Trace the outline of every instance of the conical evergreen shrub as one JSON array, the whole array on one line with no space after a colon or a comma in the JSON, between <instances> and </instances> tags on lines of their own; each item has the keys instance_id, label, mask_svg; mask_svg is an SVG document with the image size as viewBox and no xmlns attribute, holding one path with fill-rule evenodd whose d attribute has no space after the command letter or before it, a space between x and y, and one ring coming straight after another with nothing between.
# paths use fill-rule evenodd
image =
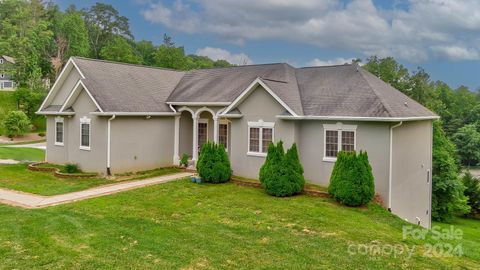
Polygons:
<instances>
[{"instance_id":1,"label":"conical evergreen shrub","mask_svg":"<svg viewBox=\"0 0 480 270\"><path fill-rule=\"evenodd\" d=\"M281 197L293 195L302 191L305 183L303 176L303 168L301 165L295 145L287 151L287 154L284 153L283 142L281 141L275 146L274 144L270 144L265 162L260 170L259 177L263 187L268 194Z\"/></svg>"},{"instance_id":2,"label":"conical evergreen shrub","mask_svg":"<svg viewBox=\"0 0 480 270\"><path fill-rule=\"evenodd\" d=\"M231 176L231 169L230 162L223 146L211 142L207 142L202 146L199 158L196 166L198 174L199 174L203 181L207 182L216 183L223 183L229 181Z\"/></svg>"},{"instance_id":3,"label":"conical evergreen shrub","mask_svg":"<svg viewBox=\"0 0 480 270\"><path fill-rule=\"evenodd\" d=\"M354 206L364 205L372 200L375 194L374 181L372 170L368 160L368 156L366 152L361 152L358 155L354 152L346 152L340 151L337 156L337 160L334 166L331 176L328 191L334 199L345 205Z\"/></svg>"}]
</instances>

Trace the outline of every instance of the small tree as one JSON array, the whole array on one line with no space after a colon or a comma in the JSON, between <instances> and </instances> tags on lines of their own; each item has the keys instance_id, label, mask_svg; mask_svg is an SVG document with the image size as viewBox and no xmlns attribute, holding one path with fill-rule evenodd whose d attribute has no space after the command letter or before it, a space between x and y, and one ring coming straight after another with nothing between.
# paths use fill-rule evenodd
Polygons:
<instances>
[{"instance_id":1,"label":"small tree","mask_svg":"<svg viewBox=\"0 0 480 270\"><path fill-rule=\"evenodd\" d=\"M346 205L353 206L363 205L371 201L375 195L374 184L374 180L371 167L368 160L368 156L366 152L361 152L358 155L354 152L346 152L342 151L337 154L337 159L332 172L328 192L332 195L334 199Z\"/></svg>"},{"instance_id":2,"label":"small tree","mask_svg":"<svg viewBox=\"0 0 480 270\"><path fill-rule=\"evenodd\" d=\"M197 170L200 176L205 182L218 183L223 183L229 181L231 176L231 169L230 162L223 146L211 142L207 142L202 146L199 158L197 164Z\"/></svg>"},{"instance_id":3,"label":"small tree","mask_svg":"<svg viewBox=\"0 0 480 270\"><path fill-rule=\"evenodd\" d=\"M259 175L260 181L268 194L281 197L293 195L302 191L305 183L303 175L303 168L300 163L300 162L295 144L287 152L287 154L284 153L283 144L281 141L275 146L272 142L269 146L267 156L264 165L261 167Z\"/></svg>"},{"instance_id":4,"label":"small tree","mask_svg":"<svg viewBox=\"0 0 480 270\"><path fill-rule=\"evenodd\" d=\"M432 219L439 221L447 221L452 218L454 214L464 214L469 212L469 208L467 204L467 199L464 194L465 188L459 178L458 173L459 171L454 157L455 155L455 146L446 136L439 121L435 121L433 124L432 172L433 170L432 181Z\"/></svg>"},{"instance_id":5,"label":"small tree","mask_svg":"<svg viewBox=\"0 0 480 270\"><path fill-rule=\"evenodd\" d=\"M3 122L3 125L6 131L6 135L11 138L14 137L22 135L29 131L31 125L29 120L27 116L24 112L20 111L10 111L6 116Z\"/></svg>"},{"instance_id":6,"label":"small tree","mask_svg":"<svg viewBox=\"0 0 480 270\"><path fill-rule=\"evenodd\" d=\"M476 217L476 216L480 215L480 181L479 179L474 177L470 172L466 172L462 179L462 181L465 187L465 189L464 193L467 198L468 196L468 204L470 207L470 212L468 216Z\"/></svg>"}]
</instances>

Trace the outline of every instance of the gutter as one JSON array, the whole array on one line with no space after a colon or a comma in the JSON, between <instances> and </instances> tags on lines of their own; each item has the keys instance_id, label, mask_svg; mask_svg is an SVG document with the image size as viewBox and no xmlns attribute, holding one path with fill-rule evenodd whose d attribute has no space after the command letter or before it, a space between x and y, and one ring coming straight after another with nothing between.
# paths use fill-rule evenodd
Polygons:
<instances>
[{"instance_id":1,"label":"gutter","mask_svg":"<svg viewBox=\"0 0 480 270\"><path fill-rule=\"evenodd\" d=\"M116 117L116 115L113 115L112 117L108 119L107 124L107 175L111 176L111 121L113 121Z\"/></svg>"},{"instance_id":2,"label":"gutter","mask_svg":"<svg viewBox=\"0 0 480 270\"><path fill-rule=\"evenodd\" d=\"M389 178L388 197L388 209L391 213L392 201L391 195L392 193L392 187L393 177L392 173L393 163L392 159L393 155L393 129L402 125L404 121L400 121L399 123L390 127L390 140L389 163Z\"/></svg>"},{"instance_id":3,"label":"gutter","mask_svg":"<svg viewBox=\"0 0 480 270\"><path fill-rule=\"evenodd\" d=\"M89 114L93 115L102 116L175 116L180 115L180 113L168 112L92 112Z\"/></svg>"},{"instance_id":4,"label":"gutter","mask_svg":"<svg viewBox=\"0 0 480 270\"><path fill-rule=\"evenodd\" d=\"M321 120L354 121L368 121L391 122L395 122L427 120L433 120L441 118L438 116L411 117L367 117L345 116L310 116L312 115L303 116L279 115L275 116L279 119L290 120Z\"/></svg>"},{"instance_id":5,"label":"gutter","mask_svg":"<svg viewBox=\"0 0 480 270\"><path fill-rule=\"evenodd\" d=\"M68 116L75 115L75 112L46 112L38 111L34 113L38 115L43 115L47 116L51 115L56 116L54 115L63 116Z\"/></svg>"}]
</instances>

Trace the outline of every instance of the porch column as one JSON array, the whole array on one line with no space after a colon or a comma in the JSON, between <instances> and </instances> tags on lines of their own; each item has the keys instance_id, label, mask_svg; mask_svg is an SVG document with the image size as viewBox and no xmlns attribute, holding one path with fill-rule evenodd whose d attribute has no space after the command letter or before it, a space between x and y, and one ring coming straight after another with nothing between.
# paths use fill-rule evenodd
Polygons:
<instances>
[{"instance_id":1,"label":"porch column","mask_svg":"<svg viewBox=\"0 0 480 270\"><path fill-rule=\"evenodd\" d=\"M175 165L179 165L180 158L179 155L179 136L180 118L182 116L175 116L174 137L174 149L173 164Z\"/></svg>"},{"instance_id":2,"label":"porch column","mask_svg":"<svg viewBox=\"0 0 480 270\"><path fill-rule=\"evenodd\" d=\"M218 143L218 133L219 129L218 122L218 117L214 116L213 118L214 124L214 142L217 143Z\"/></svg>"},{"instance_id":3,"label":"porch column","mask_svg":"<svg viewBox=\"0 0 480 270\"><path fill-rule=\"evenodd\" d=\"M193 142L192 159L195 163L196 162L198 158L198 117L194 116L192 116L193 122Z\"/></svg>"}]
</instances>

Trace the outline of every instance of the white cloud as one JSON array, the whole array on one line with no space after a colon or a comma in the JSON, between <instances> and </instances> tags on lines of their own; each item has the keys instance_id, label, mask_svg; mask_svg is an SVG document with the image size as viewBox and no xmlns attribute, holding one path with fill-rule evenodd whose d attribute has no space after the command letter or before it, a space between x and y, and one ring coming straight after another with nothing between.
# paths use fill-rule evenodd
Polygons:
<instances>
[{"instance_id":1,"label":"white cloud","mask_svg":"<svg viewBox=\"0 0 480 270\"><path fill-rule=\"evenodd\" d=\"M218 48L206 47L204 48L198 49L195 54L202 56L206 56L216 61L217 60L225 60L233 64L240 65L253 64L253 61L245 54L244 53L234 54L224 49Z\"/></svg>"},{"instance_id":2,"label":"white cloud","mask_svg":"<svg viewBox=\"0 0 480 270\"><path fill-rule=\"evenodd\" d=\"M355 58L348 58L350 59L343 58L339 57L341 58L337 58L329 60L323 60L316 58L312 60L307 63L307 66L327 66L334 65L351 64L354 59Z\"/></svg>"},{"instance_id":3,"label":"white cloud","mask_svg":"<svg viewBox=\"0 0 480 270\"><path fill-rule=\"evenodd\" d=\"M277 39L312 44L322 48L350 49L359 52L366 56L374 54L381 56L394 56L416 62L425 60L432 56L458 60L478 59L480 24L480 0L408 0L406 9L394 8L386 10L378 8L369 0L353 0L345 4L338 0L319 1L315 0L265 0L261 1L255 0L177 0L172 4L167 6L158 1L148 5L142 14L149 22L162 24L172 29L190 33L207 33L212 34L236 44L242 44L247 40L256 40ZM457 44L467 44L462 47Z\"/></svg>"}]
</instances>

